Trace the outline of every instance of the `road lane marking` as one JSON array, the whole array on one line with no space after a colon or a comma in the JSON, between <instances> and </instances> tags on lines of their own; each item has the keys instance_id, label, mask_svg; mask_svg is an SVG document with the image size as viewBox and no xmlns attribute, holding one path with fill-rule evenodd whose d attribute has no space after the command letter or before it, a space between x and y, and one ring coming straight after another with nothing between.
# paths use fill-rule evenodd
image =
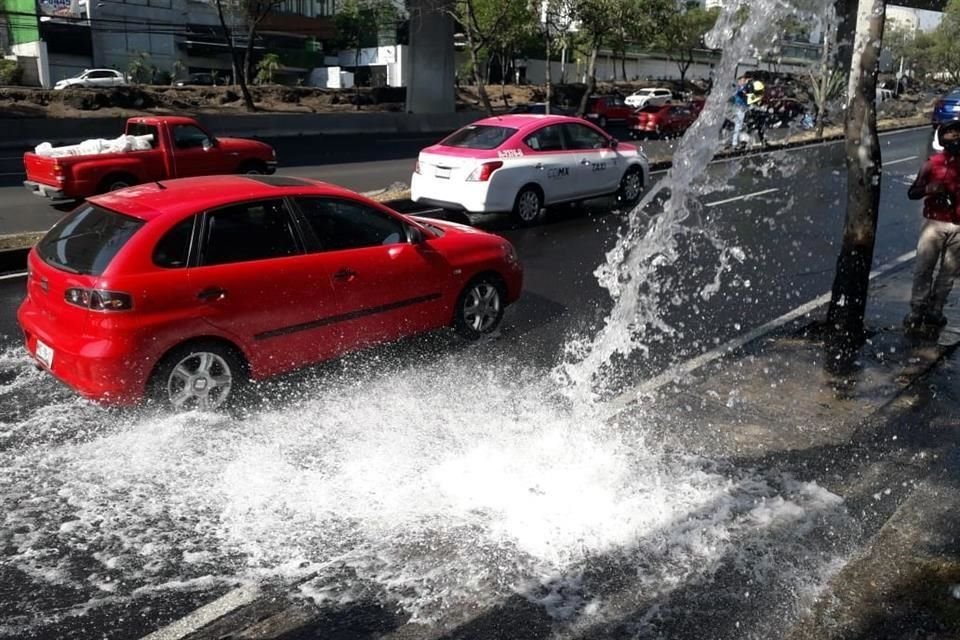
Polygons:
<instances>
[{"instance_id":1,"label":"road lane marking","mask_svg":"<svg viewBox=\"0 0 960 640\"><path fill-rule=\"evenodd\" d=\"M759 191L719 201L707 203L703 206L708 207L712 207L730 203L776 192L780 191L779 187Z\"/></svg>"},{"instance_id":2,"label":"road lane marking","mask_svg":"<svg viewBox=\"0 0 960 640\"><path fill-rule=\"evenodd\" d=\"M654 393L667 384L676 381L713 362L734 352L749 343L809 313L829 301L832 295L828 292L756 328L728 341L722 345L690 360L678 364L658 375L635 386L630 390L615 397L608 403L618 413L626 408L640 397ZM872 271L869 277L870 281L913 259L916 255L916 250L904 254Z\"/></svg>"},{"instance_id":3,"label":"road lane marking","mask_svg":"<svg viewBox=\"0 0 960 640\"><path fill-rule=\"evenodd\" d=\"M3 275L0 275L0 280L4 280L28 276L27 272L18 272L16 273L7 274Z\"/></svg>"},{"instance_id":4,"label":"road lane marking","mask_svg":"<svg viewBox=\"0 0 960 640\"><path fill-rule=\"evenodd\" d=\"M900 163L918 159L919 156L911 156L903 158L882 163L884 167Z\"/></svg>"},{"instance_id":5,"label":"road lane marking","mask_svg":"<svg viewBox=\"0 0 960 640\"><path fill-rule=\"evenodd\" d=\"M255 586L234 589L223 596L195 610L186 616L146 636L141 640L179 640L186 637L203 627L235 610L252 602L260 595L260 590Z\"/></svg>"}]
</instances>

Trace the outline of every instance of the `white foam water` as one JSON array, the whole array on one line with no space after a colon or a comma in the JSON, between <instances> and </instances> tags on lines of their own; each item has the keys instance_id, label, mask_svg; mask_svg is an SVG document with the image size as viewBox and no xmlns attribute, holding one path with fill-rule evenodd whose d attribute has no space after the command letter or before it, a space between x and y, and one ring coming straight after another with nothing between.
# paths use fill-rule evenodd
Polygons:
<instances>
[{"instance_id":1,"label":"white foam water","mask_svg":"<svg viewBox=\"0 0 960 640\"><path fill-rule=\"evenodd\" d=\"M808 529L851 527L840 500L816 485L787 477L746 472L701 458L663 451L643 438L641 426L568 411L552 401L553 385L537 372L505 372L503 367L447 358L432 364L417 363L393 372L323 380L321 391L309 391L286 406L238 420L212 414L128 415L111 420L99 409L71 400L44 406L25 422L37 433L0 452L0 502L6 519L0 537L4 566L37 583L67 587L85 595L71 607L50 616L76 616L124 597L148 599L172 590L195 590L275 579L297 582L301 594L319 603L339 605L372 595L403 608L417 622L442 623L459 608L491 606L516 593L542 605L560 621L578 624L607 615L604 587L585 576L593 565L612 559L644 570L636 575L644 600L713 571L736 556L749 565L774 551L777 539L801 540ZM3 623L17 635L54 618L10 615ZM52 416L74 414L70 436Z\"/></svg>"}]
</instances>

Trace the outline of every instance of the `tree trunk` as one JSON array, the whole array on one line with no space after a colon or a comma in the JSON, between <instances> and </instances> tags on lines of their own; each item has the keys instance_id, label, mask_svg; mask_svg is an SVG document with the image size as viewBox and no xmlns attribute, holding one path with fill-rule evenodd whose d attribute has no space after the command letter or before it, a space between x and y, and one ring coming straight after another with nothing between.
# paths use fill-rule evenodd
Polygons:
<instances>
[{"instance_id":1,"label":"tree trunk","mask_svg":"<svg viewBox=\"0 0 960 640\"><path fill-rule=\"evenodd\" d=\"M589 98L594 92L596 88L596 79L595 74L596 60L600 44L599 40L594 40L591 49L587 72L587 88L582 97L578 109L578 115L582 117L585 115Z\"/></svg>"},{"instance_id":2,"label":"tree trunk","mask_svg":"<svg viewBox=\"0 0 960 640\"><path fill-rule=\"evenodd\" d=\"M241 60L233 39L232 31L227 25L223 12L222 3L217 0L216 6L220 23L230 52L233 70L234 82L239 85L244 103L246 109L252 113L256 108L251 94L243 76Z\"/></svg>"},{"instance_id":3,"label":"tree trunk","mask_svg":"<svg viewBox=\"0 0 960 640\"><path fill-rule=\"evenodd\" d=\"M882 41L886 5L885 0L860 0L856 23L856 36L852 53L845 128L847 159L847 214L841 250L838 260L826 322L826 367L840 373L848 369L864 340L864 319L875 240L881 185L881 152L876 127L876 111L875 102L879 54Z\"/></svg>"},{"instance_id":4,"label":"tree trunk","mask_svg":"<svg viewBox=\"0 0 960 640\"><path fill-rule=\"evenodd\" d=\"M548 25L545 29L546 36L545 37L546 62L545 67L545 114L549 115L551 111L552 89L551 50L551 40Z\"/></svg>"},{"instance_id":5,"label":"tree trunk","mask_svg":"<svg viewBox=\"0 0 960 640\"><path fill-rule=\"evenodd\" d=\"M623 81L626 82L628 81L626 66L627 55L626 54L626 49L621 51L621 68Z\"/></svg>"},{"instance_id":6,"label":"tree trunk","mask_svg":"<svg viewBox=\"0 0 960 640\"><path fill-rule=\"evenodd\" d=\"M244 53L243 66L243 73L246 84L252 84L253 80L252 70L253 64L254 39L256 34L256 24L252 24L248 31L248 38Z\"/></svg>"},{"instance_id":7,"label":"tree trunk","mask_svg":"<svg viewBox=\"0 0 960 640\"><path fill-rule=\"evenodd\" d=\"M501 95L505 108L509 111L510 105L505 92L505 88L508 69L508 58L506 50L501 52Z\"/></svg>"},{"instance_id":8,"label":"tree trunk","mask_svg":"<svg viewBox=\"0 0 960 640\"><path fill-rule=\"evenodd\" d=\"M470 52L471 72L480 98L483 106L488 115L493 115L493 109L486 90L481 72L477 48L473 45L473 38L471 33L471 29L467 29L468 48Z\"/></svg>"},{"instance_id":9,"label":"tree trunk","mask_svg":"<svg viewBox=\"0 0 960 640\"><path fill-rule=\"evenodd\" d=\"M820 69L820 80L819 99L817 104L816 125L816 139L822 139L825 126L825 119L827 111L827 102L828 98L827 94L832 78L830 61L835 49L836 28L828 26L824 38L822 50Z\"/></svg>"}]
</instances>

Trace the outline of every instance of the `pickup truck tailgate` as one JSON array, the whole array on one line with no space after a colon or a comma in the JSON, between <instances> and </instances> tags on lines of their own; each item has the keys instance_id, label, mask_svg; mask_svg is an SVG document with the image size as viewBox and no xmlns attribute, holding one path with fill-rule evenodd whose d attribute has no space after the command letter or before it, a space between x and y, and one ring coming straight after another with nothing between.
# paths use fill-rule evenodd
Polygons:
<instances>
[{"instance_id":1,"label":"pickup truck tailgate","mask_svg":"<svg viewBox=\"0 0 960 640\"><path fill-rule=\"evenodd\" d=\"M31 152L24 153L24 163L27 180L53 186L61 186L57 178L64 174L54 171L58 161L54 158L41 156Z\"/></svg>"}]
</instances>

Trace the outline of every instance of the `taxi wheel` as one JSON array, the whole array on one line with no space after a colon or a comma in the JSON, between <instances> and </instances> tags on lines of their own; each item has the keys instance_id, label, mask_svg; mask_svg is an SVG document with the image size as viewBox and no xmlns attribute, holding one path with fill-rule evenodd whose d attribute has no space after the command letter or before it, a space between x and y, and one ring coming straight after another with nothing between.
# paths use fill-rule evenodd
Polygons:
<instances>
[{"instance_id":1,"label":"taxi wheel","mask_svg":"<svg viewBox=\"0 0 960 640\"><path fill-rule=\"evenodd\" d=\"M525 225L531 225L542 221L545 214L543 203L543 197L539 189L534 186L526 186L520 190L516 197L513 212L519 221Z\"/></svg>"},{"instance_id":2,"label":"taxi wheel","mask_svg":"<svg viewBox=\"0 0 960 640\"><path fill-rule=\"evenodd\" d=\"M643 174L639 167L630 167L623 176L617 196L618 202L628 206L633 206L639 201L643 188Z\"/></svg>"},{"instance_id":3,"label":"taxi wheel","mask_svg":"<svg viewBox=\"0 0 960 640\"><path fill-rule=\"evenodd\" d=\"M182 345L171 350L161 361L150 380L149 399L162 408L177 411L193 410L212 411L233 406L243 394L248 381L246 363L236 350L216 341L199 341Z\"/></svg>"},{"instance_id":4,"label":"taxi wheel","mask_svg":"<svg viewBox=\"0 0 960 640\"><path fill-rule=\"evenodd\" d=\"M505 289L501 280L494 275L480 275L468 283L458 298L454 319L454 328L457 333L468 339L474 340L495 330L502 320L505 308Z\"/></svg>"}]
</instances>

